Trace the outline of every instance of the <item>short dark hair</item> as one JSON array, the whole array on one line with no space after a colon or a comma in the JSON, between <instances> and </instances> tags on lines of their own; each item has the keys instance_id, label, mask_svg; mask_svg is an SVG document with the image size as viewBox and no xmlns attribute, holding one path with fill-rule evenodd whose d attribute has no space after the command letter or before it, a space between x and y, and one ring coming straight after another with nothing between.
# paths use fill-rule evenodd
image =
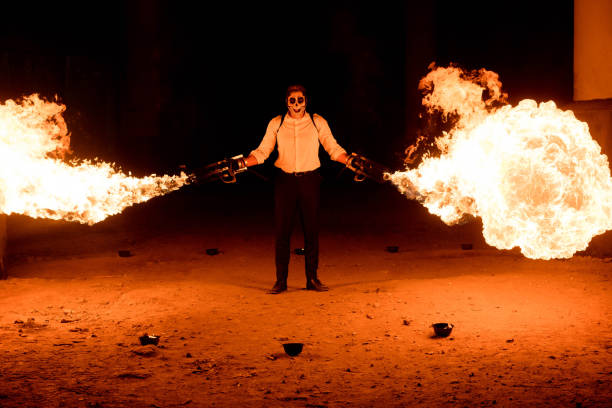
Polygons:
<instances>
[{"instance_id":1,"label":"short dark hair","mask_svg":"<svg viewBox=\"0 0 612 408\"><path fill-rule=\"evenodd\" d=\"M292 92L302 92L302 93L308 100L306 90L304 86L300 84L293 84L295 85L291 85L287 88L286 95L285 99L287 99Z\"/></svg>"}]
</instances>

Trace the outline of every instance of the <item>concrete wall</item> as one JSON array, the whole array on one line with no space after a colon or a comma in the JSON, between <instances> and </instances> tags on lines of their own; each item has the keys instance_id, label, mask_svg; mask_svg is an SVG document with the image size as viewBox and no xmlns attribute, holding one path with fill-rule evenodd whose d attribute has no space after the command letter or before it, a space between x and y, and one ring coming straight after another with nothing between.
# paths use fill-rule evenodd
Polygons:
<instances>
[{"instance_id":1,"label":"concrete wall","mask_svg":"<svg viewBox=\"0 0 612 408\"><path fill-rule=\"evenodd\" d=\"M6 225L7 217L8 216L0 214L0 279L6 279L7 277L6 271L4 263L4 257L6 249L7 235L7 229Z\"/></svg>"},{"instance_id":2,"label":"concrete wall","mask_svg":"<svg viewBox=\"0 0 612 408\"><path fill-rule=\"evenodd\" d=\"M587 123L592 137L602 148L602 153L608 156L608 162L612 170L612 98L606 100L602 100L575 102L570 105L562 107L565 109L571 109L578 119ZM612 257L612 230L593 238L586 252L587 255L602 257Z\"/></svg>"},{"instance_id":3,"label":"concrete wall","mask_svg":"<svg viewBox=\"0 0 612 408\"><path fill-rule=\"evenodd\" d=\"M602 146L602 153L607 155L609 163L612 156L612 0L574 0L574 81L573 85L574 93L574 103L564 108L573 110L577 118L588 123L591 135ZM586 252L591 255L612 257L612 230L599 236L594 237Z\"/></svg>"},{"instance_id":4,"label":"concrete wall","mask_svg":"<svg viewBox=\"0 0 612 408\"><path fill-rule=\"evenodd\" d=\"M612 157L612 98L605 100L600 100L579 102L575 102L562 108L567 109L571 109L579 120L586 122L589 126L589 130L592 136L602 148L602 153L608 155L609 162Z\"/></svg>"},{"instance_id":5,"label":"concrete wall","mask_svg":"<svg viewBox=\"0 0 612 408\"><path fill-rule=\"evenodd\" d=\"M580 101L612 98L612 0L574 0L574 101Z\"/></svg>"}]
</instances>

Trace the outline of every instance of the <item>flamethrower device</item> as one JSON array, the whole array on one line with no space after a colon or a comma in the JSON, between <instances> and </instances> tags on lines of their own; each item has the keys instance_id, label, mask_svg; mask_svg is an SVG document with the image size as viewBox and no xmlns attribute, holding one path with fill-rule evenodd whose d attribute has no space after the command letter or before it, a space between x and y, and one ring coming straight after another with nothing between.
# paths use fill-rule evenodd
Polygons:
<instances>
[{"instance_id":1,"label":"flamethrower device","mask_svg":"<svg viewBox=\"0 0 612 408\"><path fill-rule=\"evenodd\" d=\"M393 172L388 168L369 159L365 158L365 157L355 153L351 153L347 162L346 167L355 173L354 180L358 182L361 182L368 178L380 183L386 182L388 178L387 174Z\"/></svg>"},{"instance_id":2,"label":"flamethrower device","mask_svg":"<svg viewBox=\"0 0 612 408\"><path fill-rule=\"evenodd\" d=\"M189 176L190 183L202 183L220 180L227 184L236 182L236 175L248 170L267 181L268 179L254 171L247 168L244 155L238 155L228 159L227 158L195 170ZM363 156L352 152L349 157L345 167L354 172L354 181L361 182L368 178L380 183L388 181L387 174L392 173L390 169Z\"/></svg>"},{"instance_id":3,"label":"flamethrower device","mask_svg":"<svg viewBox=\"0 0 612 408\"><path fill-rule=\"evenodd\" d=\"M241 154L228 159L227 158L198 169L191 173L188 180L192 183L201 183L220 180L224 183L235 183L237 174L247 171L247 167L243 155Z\"/></svg>"},{"instance_id":4,"label":"flamethrower device","mask_svg":"<svg viewBox=\"0 0 612 408\"><path fill-rule=\"evenodd\" d=\"M226 184L235 183L236 181L236 175L248 171L265 181L269 181L268 178L251 169L247 169L245 157L241 154L239 155L216 162L195 170L189 176L189 182L194 184L210 182L219 180Z\"/></svg>"}]
</instances>

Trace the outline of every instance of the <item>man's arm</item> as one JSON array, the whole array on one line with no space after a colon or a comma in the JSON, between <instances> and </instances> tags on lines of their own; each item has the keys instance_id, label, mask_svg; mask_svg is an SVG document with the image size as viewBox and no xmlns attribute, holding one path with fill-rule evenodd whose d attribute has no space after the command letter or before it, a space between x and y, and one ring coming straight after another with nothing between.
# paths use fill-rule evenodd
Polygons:
<instances>
[{"instance_id":1,"label":"man's arm","mask_svg":"<svg viewBox=\"0 0 612 408\"><path fill-rule=\"evenodd\" d=\"M281 116L277 116L270 121L265 134L259 146L249 154L245 160L244 158L244 164L248 167L263 163L267 159L274 149L276 144L276 136L281 119Z\"/></svg>"},{"instance_id":2,"label":"man's arm","mask_svg":"<svg viewBox=\"0 0 612 408\"><path fill-rule=\"evenodd\" d=\"M339 145L333 136L330 128L327 122L324 118L319 115L313 115L313 120L317 120L317 125L319 129L319 140L321 144L330 156L331 159L346 165L349 158L349 156L345 150Z\"/></svg>"}]
</instances>

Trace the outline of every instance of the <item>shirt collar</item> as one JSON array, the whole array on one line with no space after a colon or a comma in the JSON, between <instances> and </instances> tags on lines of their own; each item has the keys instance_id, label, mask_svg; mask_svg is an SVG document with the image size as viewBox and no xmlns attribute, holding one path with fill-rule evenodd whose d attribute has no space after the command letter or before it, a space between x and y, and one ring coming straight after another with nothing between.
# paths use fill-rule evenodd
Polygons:
<instances>
[{"instance_id":1,"label":"shirt collar","mask_svg":"<svg viewBox=\"0 0 612 408\"><path fill-rule=\"evenodd\" d=\"M307 120L310 120L310 114L307 112L305 112L304 116L300 119L295 119L291 117L287 112L285 115L285 121L287 121L290 123L296 124Z\"/></svg>"}]
</instances>

